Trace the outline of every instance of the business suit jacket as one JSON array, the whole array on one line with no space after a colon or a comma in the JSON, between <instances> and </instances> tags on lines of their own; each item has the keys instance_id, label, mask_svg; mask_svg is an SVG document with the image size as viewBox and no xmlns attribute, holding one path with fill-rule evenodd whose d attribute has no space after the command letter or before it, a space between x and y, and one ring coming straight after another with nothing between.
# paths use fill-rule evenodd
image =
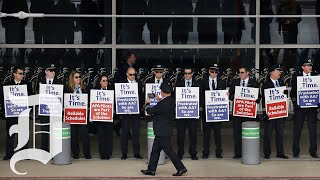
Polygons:
<instances>
[{"instance_id":1,"label":"business suit jacket","mask_svg":"<svg viewBox=\"0 0 320 180\"><path fill-rule=\"evenodd\" d=\"M148 108L146 109L147 113L151 115L152 116L154 133L157 136L171 136L172 134L172 129L171 122L174 117L175 106L175 102L174 98L170 97L167 97L162 100L155 106L151 108Z\"/></svg>"},{"instance_id":2,"label":"business suit jacket","mask_svg":"<svg viewBox=\"0 0 320 180\"><path fill-rule=\"evenodd\" d=\"M205 78L200 82L200 101L203 108L205 108L205 92L206 90L210 90L209 83L209 76ZM219 76L217 78L217 86L215 90L225 90L226 88L226 83L224 81L223 82Z\"/></svg>"},{"instance_id":3,"label":"business suit jacket","mask_svg":"<svg viewBox=\"0 0 320 180\"><path fill-rule=\"evenodd\" d=\"M264 109L265 105L265 97L264 90L267 89L271 88L275 88L275 86L271 79L268 77L264 83L261 89L262 99L262 106ZM280 79L278 79L278 80L280 87L283 86L285 86L284 82Z\"/></svg>"}]
</instances>

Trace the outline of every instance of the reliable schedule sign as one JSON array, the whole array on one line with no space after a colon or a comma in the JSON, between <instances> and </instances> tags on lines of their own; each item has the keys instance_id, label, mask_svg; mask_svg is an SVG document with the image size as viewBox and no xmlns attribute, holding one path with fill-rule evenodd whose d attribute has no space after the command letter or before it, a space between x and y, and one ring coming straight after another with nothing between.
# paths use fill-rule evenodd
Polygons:
<instances>
[{"instance_id":1,"label":"reliable schedule sign","mask_svg":"<svg viewBox=\"0 0 320 180\"><path fill-rule=\"evenodd\" d=\"M273 88L265 89L264 91L265 97L265 101L266 113L269 119L269 120L274 119L288 117L288 112L287 95L283 93L286 89L286 87L276 87L278 88Z\"/></svg>"},{"instance_id":2,"label":"reliable schedule sign","mask_svg":"<svg viewBox=\"0 0 320 180\"><path fill-rule=\"evenodd\" d=\"M65 122L72 124L87 124L87 110L88 98L88 94L79 94L69 93L65 93L64 96L64 118Z\"/></svg>"}]
</instances>

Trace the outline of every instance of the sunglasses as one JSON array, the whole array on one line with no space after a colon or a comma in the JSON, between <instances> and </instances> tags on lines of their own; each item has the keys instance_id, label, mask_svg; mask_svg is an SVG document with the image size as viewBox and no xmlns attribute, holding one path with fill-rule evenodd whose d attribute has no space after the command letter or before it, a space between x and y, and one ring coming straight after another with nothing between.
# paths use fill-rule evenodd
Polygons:
<instances>
[{"instance_id":1,"label":"sunglasses","mask_svg":"<svg viewBox=\"0 0 320 180\"><path fill-rule=\"evenodd\" d=\"M240 74L244 74L246 72L239 72Z\"/></svg>"},{"instance_id":2,"label":"sunglasses","mask_svg":"<svg viewBox=\"0 0 320 180\"><path fill-rule=\"evenodd\" d=\"M77 79L82 77L81 76L76 76L73 78Z\"/></svg>"},{"instance_id":3,"label":"sunglasses","mask_svg":"<svg viewBox=\"0 0 320 180\"><path fill-rule=\"evenodd\" d=\"M15 74L24 75L24 73L23 73L17 73Z\"/></svg>"},{"instance_id":4,"label":"sunglasses","mask_svg":"<svg viewBox=\"0 0 320 180\"><path fill-rule=\"evenodd\" d=\"M155 71L155 73L163 73L163 71Z\"/></svg>"},{"instance_id":5,"label":"sunglasses","mask_svg":"<svg viewBox=\"0 0 320 180\"><path fill-rule=\"evenodd\" d=\"M127 74L130 76L136 76L136 74Z\"/></svg>"},{"instance_id":6,"label":"sunglasses","mask_svg":"<svg viewBox=\"0 0 320 180\"><path fill-rule=\"evenodd\" d=\"M219 72L215 71L210 71L210 73L216 73L217 74Z\"/></svg>"},{"instance_id":7,"label":"sunglasses","mask_svg":"<svg viewBox=\"0 0 320 180\"><path fill-rule=\"evenodd\" d=\"M55 72L55 70L47 70L50 72Z\"/></svg>"},{"instance_id":8,"label":"sunglasses","mask_svg":"<svg viewBox=\"0 0 320 180\"><path fill-rule=\"evenodd\" d=\"M101 80L101 82L108 82L108 80Z\"/></svg>"},{"instance_id":9,"label":"sunglasses","mask_svg":"<svg viewBox=\"0 0 320 180\"><path fill-rule=\"evenodd\" d=\"M188 73L185 73L183 74L190 75L192 74L192 72Z\"/></svg>"}]
</instances>

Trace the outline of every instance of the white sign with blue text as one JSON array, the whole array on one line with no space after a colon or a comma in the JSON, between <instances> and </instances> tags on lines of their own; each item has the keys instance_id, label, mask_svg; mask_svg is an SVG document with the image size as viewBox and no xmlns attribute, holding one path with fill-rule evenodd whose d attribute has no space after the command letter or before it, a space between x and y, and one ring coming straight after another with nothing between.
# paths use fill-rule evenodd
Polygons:
<instances>
[{"instance_id":1,"label":"white sign with blue text","mask_svg":"<svg viewBox=\"0 0 320 180\"><path fill-rule=\"evenodd\" d=\"M205 92L205 98L206 118L206 122L214 122L229 121L229 105L228 90L214 90L212 91L208 90L206 91Z\"/></svg>"},{"instance_id":2,"label":"white sign with blue text","mask_svg":"<svg viewBox=\"0 0 320 180\"><path fill-rule=\"evenodd\" d=\"M115 83L115 87L116 107L116 113L119 114L139 114L139 98L138 87L138 83Z\"/></svg>"},{"instance_id":3,"label":"white sign with blue text","mask_svg":"<svg viewBox=\"0 0 320 180\"><path fill-rule=\"evenodd\" d=\"M176 87L176 117L177 119L196 118L198 119L199 117L199 87Z\"/></svg>"},{"instance_id":4,"label":"white sign with blue text","mask_svg":"<svg viewBox=\"0 0 320 180\"><path fill-rule=\"evenodd\" d=\"M297 77L297 103L301 108L318 107L319 101L320 101L319 97L320 83L320 76L306 76L304 77L301 76Z\"/></svg>"}]
</instances>

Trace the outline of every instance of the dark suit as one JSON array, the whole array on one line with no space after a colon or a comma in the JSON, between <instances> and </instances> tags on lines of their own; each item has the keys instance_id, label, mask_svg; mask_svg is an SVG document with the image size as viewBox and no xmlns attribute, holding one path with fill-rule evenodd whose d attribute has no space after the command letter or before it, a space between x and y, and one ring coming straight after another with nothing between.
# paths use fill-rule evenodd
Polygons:
<instances>
[{"instance_id":1,"label":"dark suit","mask_svg":"<svg viewBox=\"0 0 320 180\"><path fill-rule=\"evenodd\" d=\"M268 116L266 115L266 111L264 111L264 142L263 147L265 156L270 156L271 152L271 142L272 132L274 128L276 132L276 146L277 156L281 156L284 155L283 141L284 133L285 118L280 118L272 120L269 120ZM274 88L276 87L272 80L268 77L264 83L261 90L262 98L262 107L265 108L265 96L264 91L265 89ZM278 80L280 87L285 85L283 81L282 80Z\"/></svg>"},{"instance_id":2,"label":"dark suit","mask_svg":"<svg viewBox=\"0 0 320 180\"><path fill-rule=\"evenodd\" d=\"M49 134L45 133L41 133L41 149L49 152ZM49 116L39 116L39 120L41 124L43 124L50 123L50 119ZM45 131L48 132L50 131L50 127L47 125L42 125L44 126L40 126L41 131ZM53 84L63 84L59 79L55 78L54 79L52 83ZM41 81L40 83L43 84L47 84L45 76ZM40 87L39 85L38 89L38 91Z\"/></svg>"},{"instance_id":3,"label":"dark suit","mask_svg":"<svg viewBox=\"0 0 320 180\"><path fill-rule=\"evenodd\" d=\"M113 122L93 122L93 124L97 125L98 130L99 148L99 153L101 158L109 158L112 156L113 146ZM112 88L108 88L111 86L107 86L109 87L106 89L110 90ZM99 86L98 88L94 88L99 90L101 89Z\"/></svg>"},{"instance_id":4,"label":"dark suit","mask_svg":"<svg viewBox=\"0 0 320 180\"><path fill-rule=\"evenodd\" d=\"M88 129L88 125L76 124L72 124L71 127L71 149L73 156L79 156L80 151L79 142L79 137L82 142L83 154L86 156L91 156L90 147L90 142ZM73 93L75 92L67 87L66 87L64 91L64 93ZM86 89L81 89L82 93L88 93L88 90ZM89 93L88 96L90 97Z\"/></svg>"},{"instance_id":5,"label":"dark suit","mask_svg":"<svg viewBox=\"0 0 320 180\"><path fill-rule=\"evenodd\" d=\"M174 18L172 21L172 40L174 44L187 44L188 40L189 32L192 32L193 30L193 19L191 18ZM191 15L193 14L193 10L192 1L190 0L174 0L176 1L172 1L173 5L173 14L176 15Z\"/></svg>"},{"instance_id":6,"label":"dark suit","mask_svg":"<svg viewBox=\"0 0 320 180\"><path fill-rule=\"evenodd\" d=\"M235 156L240 157L242 156L242 137L241 133L242 129L242 122L249 121L254 121L257 119L242 117L233 117L233 125L234 143L234 150ZM231 85L229 91L229 98L232 102L234 100L235 86L240 86L240 79L236 79L231 82ZM257 81L253 79L249 79L247 86L248 87L259 88L259 85ZM260 94L259 96L259 100L261 98Z\"/></svg>"},{"instance_id":7,"label":"dark suit","mask_svg":"<svg viewBox=\"0 0 320 180\"><path fill-rule=\"evenodd\" d=\"M210 152L210 142L211 130L213 130L215 139L216 151L215 149L216 156L218 156L222 154L222 149L221 130L221 123L219 122L206 122L205 100L205 92L206 90L210 90L209 83L209 76L201 81L201 92L200 90L201 96L200 94L201 100L201 104L203 108L202 115L203 130L204 136L204 146L203 155L208 156L209 156ZM226 89L226 85L224 81L222 81L218 76L217 79L217 85L214 90L224 90Z\"/></svg>"},{"instance_id":8,"label":"dark suit","mask_svg":"<svg viewBox=\"0 0 320 180\"><path fill-rule=\"evenodd\" d=\"M140 134L140 119L141 119L139 114L122 114L120 115L121 121L121 130L122 128L121 137L121 151L123 155L127 155L128 151L128 141L130 129L130 125L131 126L132 134L132 142L134 155L140 155L140 144L139 140ZM142 90L142 86L140 82L138 81L137 80L138 84L139 104L140 107L142 107L142 98L141 94ZM122 83L128 83L128 80L126 79L122 81L120 82Z\"/></svg>"},{"instance_id":9,"label":"dark suit","mask_svg":"<svg viewBox=\"0 0 320 180\"><path fill-rule=\"evenodd\" d=\"M171 124L173 117L174 119L175 101L173 97L167 97L162 100L155 106L151 108L146 109L147 113L151 115L153 122L153 126L155 137L153 145L150 159L148 167L148 170L155 172L156 170L161 151L163 150L166 154L171 160L177 170L186 169L173 150L171 143L172 129Z\"/></svg>"},{"instance_id":10,"label":"dark suit","mask_svg":"<svg viewBox=\"0 0 320 180\"><path fill-rule=\"evenodd\" d=\"M14 134L11 136L9 135L9 131L11 127L12 126L18 124L18 117L9 117L11 118L6 118L6 156L9 157L13 156L15 147L14 146L14 145L16 134ZM22 80L19 85L27 85L28 93L29 96L32 95L32 89L30 84L25 81ZM13 80L12 80L7 83L2 86L5 86L16 85L15 81ZM28 147L28 143L22 148L20 149L27 149ZM3 96L3 88L1 88L2 95ZM1 97L3 98L5 97Z\"/></svg>"},{"instance_id":11,"label":"dark suit","mask_svg":"<svg viewBox=\"0 0 320 180\"><path fill-rule=\"evenodd\" d=\"M197 143L197 120L199 119L178 119L176 120L177 136L177 140L178 148L177 155L181 160L184 154L184 149L185 135L186 129L188 129L189 137L189 153L191 156L192 157L197 155L196 147ZM184 79L182 80L177 82L176 87L186 87L185 85L185 81ZM192 79L192 82L191 87L199 87L198 81L197 83L195 79Z\"/></svg>"},{"instance_id":12,"label":"dark suit","mask_svg":"<svg viewBox=\"0 0 320 180\"><path fill-rule=\"evenodd\" d=\"M297 77L299 76L303 76L303 72L299 72L295 74L294 74L292 78L292 83L291 81L292 88L290 94L292 101L293 104L295 108L294 111L294 125L293 140L293 144L292 148L293 154L297 154L297 156L300 152L300 138L303 125L305 119L306 117L308 122L309 136L310 144L309 149L309 153L312 155L317 153L317 109L316 107L312 108L300 108L297 104L298 99L297 98ZM313 76L316 74L312 73L311 75Z\"/></svg>"}]
</instances>

